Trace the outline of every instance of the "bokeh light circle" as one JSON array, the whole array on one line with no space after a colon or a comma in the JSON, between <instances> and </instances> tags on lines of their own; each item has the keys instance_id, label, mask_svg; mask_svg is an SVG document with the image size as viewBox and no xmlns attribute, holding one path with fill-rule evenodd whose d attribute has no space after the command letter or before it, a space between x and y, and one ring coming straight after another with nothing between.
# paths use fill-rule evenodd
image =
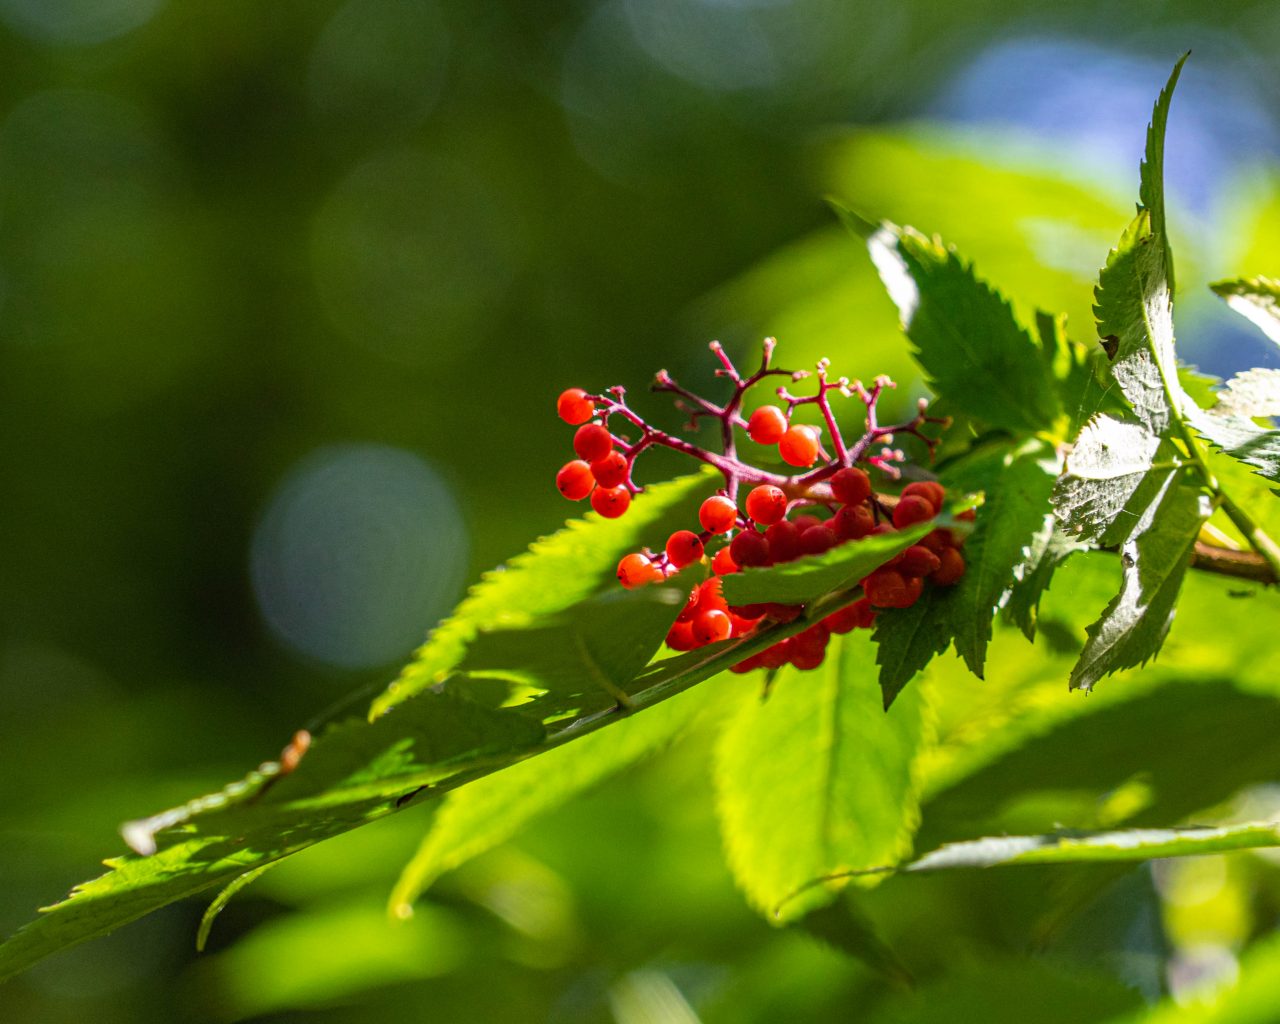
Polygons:
<instances>
[{"instance_id":1,"label":"bokeh light circle","mask_svg":"<svg viewBox=\"0 0 1280 1024\"><path fill-rule=\"evenodd\" d=\"M326 663L347 668L373 667L404 657L456 599L467 569L468 534L449 486L425 461L406 451L388 446L366 444L328 447L317 450L290 471L275 492L252 538L251 576L260 611L273 632L290 647Z\"/></svg>"}]
</instances>

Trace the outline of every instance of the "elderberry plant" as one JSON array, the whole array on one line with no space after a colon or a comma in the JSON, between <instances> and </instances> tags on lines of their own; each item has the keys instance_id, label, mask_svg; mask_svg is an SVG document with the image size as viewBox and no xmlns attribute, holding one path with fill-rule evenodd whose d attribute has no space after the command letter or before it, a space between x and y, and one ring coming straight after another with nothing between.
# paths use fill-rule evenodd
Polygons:
<instances>
[{"instance_id":1,"label":"elderberry plant","mask_svg":"<svg viewBox=\"0 0 1280 1024\"><path fill-rule=\"evenodd\" d=\"M0 945L0 977L186 896L221 886L200 933L231 896L268 867L320 841L431 799L439 802L428 834L391 894L394 916L405 917L438 876L506 839L528 820L708 718L718 727L714 772L728 864L748 900L772 920L803 922L816 912L855 913L835 896L847 879L995 864L1101 862L1280 845L1280 829L1268 821L1182 829L1177 823L1221 804L1240 786L1275 776L1276 685L1263 652L1257 680L1192 686L1149 669L1116 680L1117 704L1086 703L1062 690L1052 707L1023 699L1022 663L1049 648L1072 651L1075 666L1052 679L1086 691L1108 675L1148 663L1162 648L1189 573L1229 578L1232 591L1211 591L1212 606L1248 593L1261 616L1277 612L1280 445L1280 370L1250 369L1218 388L1178 362L1173 331L1174 276L1162 182L1165 124L1181 61L1155 106L1141 171L1138 212L1106 259L1096 291L1097 340L1073 339L1064 318L1040 311L1026 321L947 244L913 229L838 211L869 250L935 401L906 422L883 427L876 412L888 380L867 387L819 368L814 377L773 368L770 341L757 371L743 377L722 347L712 345L730 394L720 405L659 374L655 390L673 395L693 428L709 420L721 435L717 452L655 427L628 404L624 389L564 391L557 411L575 427L575 458L555 474L560 493L594 509L483 578L364 715L317 723L296 735L283 754L221 790L123 827L129 852ZM1079 815L1039 819L1046 834L1009 835L1000 808L1059 785L1065 773L1057 753L1038 784L1016 755L1041 743L1075 755L1110 710L1130 708L1126 736L1143 734L1169 693L1179 696L1159 750L1124 741L1068 765L1072 781L1089 791ZM1001 619L1035 640L1042 602L1093 618L1081 637L1057 623L1052 642L1025 649L993 708L966 718L921 673L949 647L981 678ZM1214 286L1229 303L1280 341L1280 284L1252 276ZM633 477L638 455L657 447L677 451L701 465L692 475L641 487ZM1194 771L1195 751L1223 736L1222 761L1253 735L1250 757L1221 784ZM1095 588L1048 594L1053 580L1106 563ZM775 400L745 411L749 391L780 381ZM1111 800L1136 778L1151 780L1141 800ZM926 465L910 465L896 442L919 441ZM939 707L963 721L942 742ZM852 409L861 426L852 444L840 430ZM883 949L865 940L858 948L883 967ZM762 464L755 465L738 450L744 432Z\"/></svg>"},{"instance_id":2,"label":"elderberry plant","mask_svg":"<svg viewBox=\"0 0 1280 1024\"><path fill-rule=\"evenodd\" d=\"M927 414L928 400L921 399L915 417L888 427L878 423L877 408L882 392L896 385L882 375L868 388L860 381L830 378L828 360L817 363L815 393L797 397L782 384L775 393L784 406L761 404L745 419L742 405L752 390L772 377L785 377L794 384L810 378L808 371L788 371L771 366L776 343L771 337L764 342L759 369L744 378L719 342L710 345L721 366L714 372L734 386L728 400L721 406L679 385L665 370L658 373L652 390L677 395L676 407L688 415L687 430L696 431L702 418L717 423L722 450L714 452L655 427L627 405L625 388L618 386L596 396L574 387L561 394L556 405L561 419L578 427L573 443L578 458L562 467L556 478L559 491L572 501L590 497L593 508L607 519L623 515L640 489L632 476L637 457L647 449L664 446L702 462L721 474L724 485L698 508L699 533L684 528L671 533L657 555L650 549L625 555L618 564L617 579L627 590L663 580L709 557L711 577L695 585L665 638L669 650L682 652L723 641L748 637L772 624L794 622L805 606L777 601L729 604L720 578L748 569L785 564L872 536L883 537L934 519L944 509L946 490L934 480L910 481L897 496L876 494L861 461L896 482L906 453L892 447L896 435L915 437L932 456L939 439L921 429L927 425L946 426L947 419ZM830 637L873 626L878 609L911 607L922 596L926 582L943 587L956 584L964 574L963 533L938 526L858 579L863 596L731 667L733 672L780 668L785 664L809 671L822 665ZM809 471L789 476L751 465L738 454L737 431L762 447L774 447L783 464ZM833 396L859 400L864 427L856 443L846 445L833 404ZM813 405L826 428L831 450L824 448L821 426L793 422L796 409ZM611 432L610 419L635 433L635 439ZM740 488L751 488L739 510Z\"/></svg>"}]
</instances>

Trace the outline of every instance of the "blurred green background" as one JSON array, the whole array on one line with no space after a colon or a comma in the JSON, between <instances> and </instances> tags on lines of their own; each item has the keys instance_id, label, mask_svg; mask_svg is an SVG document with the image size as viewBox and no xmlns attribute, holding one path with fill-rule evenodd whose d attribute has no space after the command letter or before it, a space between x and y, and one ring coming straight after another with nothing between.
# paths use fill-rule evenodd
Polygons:
<instances>
[{"instance_id":1,"label":"blurred green background","mask_svg":"<svg viewBox=\"0 0 1280 1024\"><path fill-rule=\"evenodd\" d=\"M831 355L839 373L899 376L903 402L918 390L891 309L860 247L840 233L821 197L943 234L1020 303L1069 312L1076 337L1091 339L1090 282L1129 214L1149 106L1179 52L1194 49L1170 122L1183 353L1211 373L1280 362L1276 349L1218 307L1202 286L1220 275L1277 273L1280 9L1269 3L841 3L830 0L609 0L605 2L0 0L0 870L0 933L7 933L121 849L117 825L223 783L276 752L294 729L354 691L382 686L469 581L567 517L551 478L570 450L552 404L560 389L624 383L659 418L643 387L660 366L694 386L714 387L704 345L713 337L744 353L770 333L790 366ZM385 922L385 892L428 821L417 811L309 853L247 891L220 920L204 959L191 948L200 906L182 905L49 962L0 990L0 1020L618 1021L846 1019L851 999L889 1000L895 990L834 950L756 920L732 889L711 820L705 741L694 739L457 874L409 926ZM1261 923L1236 905L1253 861L1214 861L1224 957ZM956 939L953 988L982 991L983 949L1012 958L1026 936ZM1079 989L1123 1011L1135 989L1087 979ZM1028 994L1061 986L1064 1007L1077 982L1021 973ZM981 906L920 884L909 904Z\"/></svg>"}]
</instances>

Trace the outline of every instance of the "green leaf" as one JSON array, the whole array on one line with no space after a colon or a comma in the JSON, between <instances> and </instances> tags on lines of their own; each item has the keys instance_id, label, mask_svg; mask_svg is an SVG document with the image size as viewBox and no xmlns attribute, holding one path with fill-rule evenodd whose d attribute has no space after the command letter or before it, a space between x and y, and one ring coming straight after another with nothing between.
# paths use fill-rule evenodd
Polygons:
<instances>
[{"instance_id":1,"label":"green leaf","mask_svg":"<svg viewBox=\"0 0 1280 1024\"><path fill-rule=\"evenodd\" d=\"M900 988L909 989L914 983L913 977L894 951L884 940L875 925L849 896L816 908L797 921L794 925L836 949L860 961Z\"/></svg>"},{"instance_id":2,"label":"green leaf","mask_svg":"<svg viewBox=\"0 0 1280 1024\"><path fill-rule=\"evenodd\" d=\"M1088 639L1071 676L1070 687L1089 690L1102 676L1147 662L1160 650L1172 620L1176 601L1201 526L1209 514L1207 499L1179 473L1168 474L1158 495L1154 498L1121 548L1122 589L1088 631Z\"/></svg>"},{"instance_id":3,"label":"green leaf","mask_svg":"<svg viewBox=\"0 0 1280 1024\"><path fill-rule=\"evenodd\" d=\"M1026 560L1014 570L1015 580L1003 609L1005 618L1019 628L1028 640L1034 640L1038 623L1040 601L1049 588L1056 570L1072 555L1087 549L1086 545L1081 544L1065 534L1055 518L1050 518L1033 537Z\"/></svg>"},{"instance_id":4,"label":"green leaf","mask_svg":"<svg viewBox=\"0 0 1280 1024\"><path fill-rule=\"evenodd\" d=\"M840 870L895 863L909 851L918 819L918 755L928 741L928 717L923 696L918 690L900 700L888 714L882 710L867 638L852 635L833 640L822 669L803 673L787 667L780 672L768 700L747 699L728 724L717 748L715 770L719 814L730 868L752 905L769 915L806 880ZM834 894L814 889L780 909L783 917L793 919Z\"/></svg>"},{"instance_id":5,"label":"green leaf","mask_svg":"<svg viewBox=\"0 0 1280 1024\"><path fill-rule=\"evenodd\" d=\"M1222 281L1210 284L1210 288L1227 302L1229 307L1248 319L1261 329L1268 338L1280 346L1280 282L1266 277L1257 277Z\"/></svg>"},{"instance_id":6,"label":"green leaf","mask_svg":"<svg viewBox=\"0 0 1280 1024\"><path fill-rule=\"evenodd\" d=\"M1224 413L1244 417L1271 417L1280 416L1280 369L1268 368L1255 368L1237 374L1228 380L1218 395L1218 402L1213 411L1220 414Z\"/></svg>"},{"instance_id":7,"label":"green leaf","mask_svg":"<svg viewBox=\"0 0 1280 1024\"><path fill-rule=\"evenodd\" d=\"M563 803L672 740L695 719L720 703L724 693L702 685L679 695L641 715L624 718L606 732L598 732L478 780L446 795L434 817L432 826L391 893L390 910L399 917L411 916L413 904L440 876L507 840L533 819Z\"/></svg>"},{"instance_id":8,"label":"green leaf","mask_svg":"<svg viewBox=\"0 0 1280 1024\"><path fill-rule=\"evenodd\" d=\"M826 552L768 568L749 568L725 577L722 582L724 597L733 606L767 602L804 604L824 594L856 586L861 579L930 532L938 524L930 521L897 532L870 536L838 546Z\"/></svg>"},{"instance_id":9,"label":"green leaf","mask_svg":"<svg viewBox=\"0 0 1280 1024\"><path fill-rule=\"evenodd\" d=\"M870 255L899 314L932 390L962 412L988 424L1015 431L1034 431L1050 427L1059 412L1057 394L1039 345L1017 321L1009 304L1000 294L978 278L952 249L913 230L886 222L866 239Z\"/></svg>"},{"instance_id":10,"label":"green leaf","mask_svg":"<svg viewBox=\"0 0 1280 1024\"><path fill-rule=\"evenodd\" d=\"M1113 359L1112 374L1140 420L1155 434L1164 435L1184 404L1189 404L1178 382L1172 315L1174 287L1173 263L1167 235L1163 181L1163 153L1170 100L1185 60L1185 54L1176 64L1168 82L1155 104L1141 169L1139 212L1109 255L1095 292L1095 312L1099 334Z\"/></svg>"},{"instance_id":11,"label":"green leaf","mask_svg":"<svg viewBox=\"0 0 1280 1024\"><path fill-rule=\"evenodd\" d=\"M1098 364L1104 353L1095 346L1092 352L1069 338L1066 332L1066 319L1064 315L1053 316L1037 310L1035 322L1043 357L1056 386L1060 403L1067 415L1067 436L1073 436L1096 414L1117 405L1099 378Z\"/></svg>"},{"instance_id":12,"label":"green leaf","mask_svg":"<svg viewBox=\"0 0 1280 1024\"><path fill-rule=\"evenodd\" d=\"M923 872L961 868L985 868L999 865L1065 863L1142 861L1158 858L1201 855L1280 846L1280 825L1274 822L1251 822L1211 827L1150 828L1085 832L1077 831L1025 836L1000 836L947 844L922 856L901 869L906 872Z\"/></svg>"},{"instance_id":13,"label":"green leaf","mask_svg":"<svg viewBox=\"0 0 1280 1024\"><path fill-rule=\"evenodd\" d=\"M1115 525L1119 519L1124 529L1131 524L1131 518L1121 518L1139 496L1144 483L1155 468L1163 441L1141 423L1125 422L1101 414L1086 425L1067 456L1065 470L1054 489L1052 499L1055 515L1065 533L1079 542L1100 542L1115 531ZM1176 465L1171 460L1158 475L1163 479Z\"/></svg>"},{"instance_id":14,"label":"green leaf","mask_svg":"<svg viewBox=\"0 0 1280 1024\"><path fill-rule=\"evenodd\" d=\"M884 709L889 709L906 686L935 656L945 651L951 645L952 633L948 621L950 606L943 588L926 586L922 595L913 605L905 609L882 610L877 614L873 637L876 647L876 660L880 668L878 677Z\"/></svg>"},{"instance_id":15,"label":"green leaf","mask_svg":"<svg viewBox=\"0 0 1280 1024\"><path fill-rule=\"evenodd\" d=\"M698 503L712 488L713 472L692 475L648 488L633 504L626 516L610 521L590 512L584 519L571 521L559 532L534 543L528 551L512 559L505 567L486 574L448 620L436 628L395 682L373 704L370 717L377 717L407 698L444 680L456 667L479 632L484 629L527 627L575 606L613 581L619 559L657 536L663 536L695 516Z\"/></svg>"},{"instance_id":16,"label":"green leaf","mask_svg":"<svg viewBox=\"0 0 1280 1024\"><path fill-rule=\"evenodd\" d=\"M584 687L580 707L543 706L537 699L513 706L487 707L468 696L478 692L475 679L456 676L406 701L372 722L359 717L334 725L318 737L295 771L283 776L278 764L269 763L218 793L196 799L182 807L130 825L128 831L136 848L154 840L159 849L149 856L127 856L107 861L110 872L76 888L67 898L0 944L0 981L51 953L108 931L182 898L229 882L245 872L400 810L416 797L438 796L498 769L588 735L605 726L628 719L613 697L598 687ZM638 714L797 632L839 607L839 602L816 602L808 616L739 641L718 644L648 666L621 689L627 706Z\"/></svg>"},{"instance_id":17,"label":"green leaf","mask_svg":"<svg viewBox=\"0 0 1280 1024\"><path fill-rule=\"evenodd\" d=\"M1220 415L1216 411L1188 410L1188 420L1195 431L1226 454L1255 470L1258 474L1273 482L1280 482L1280 430L1260 427L1250 419L1233 415Z\"/></svg>"},{"instance_id":18,"label":"green leaf","mask_svg":"<svg viewBox=\"0 0 1280 1024\"><path fill-rule=\"evenodd\" d=\"M1036 536L1045 526L1049 498L1055 482L1057 462L1052 450L1038 442L1004 454L988 468L981 486L986 496L976 520L975 529L964 546L966 573L944 598L956 649L974 674L981 679L994 616L1015 583L1015 572L1030 559Z\"/></svg>"},{"instance_id":19,"label":"green leaf","mask_svg":"<svg viewBox=\"0 0 1280 1024\"><path fill-rule=\"evenodd\" d=\"M215 920L235 896L279 861L273 861L261 865L235 878L222 889L206 909L199 924L196 939L196 950L203 953Z\"/></svg>"}]
</instances>

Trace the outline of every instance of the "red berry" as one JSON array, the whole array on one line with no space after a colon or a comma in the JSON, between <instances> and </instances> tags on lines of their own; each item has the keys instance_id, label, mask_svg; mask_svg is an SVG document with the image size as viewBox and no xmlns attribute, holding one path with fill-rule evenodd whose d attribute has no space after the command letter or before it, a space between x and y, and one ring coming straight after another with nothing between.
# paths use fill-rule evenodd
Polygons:
<instances>
[{"instance_id":1,"label":"red berry","mask_svg":"<svg viewBox=\"0 0 1280 1024\"><path fill-rule=\"evenodd\" d=\"M846 634L858 628L869 628L874 624L875 611L868 599L864 597L852 604L828 616L823 621L833 634Z\"/></svg>"},{"instance_id":2,"label":"red berry","mask_svg":"<svg viewBox=\"0 0 1280 1024\"><path fill-rule=\"evenodd\" d=\"M832 476L830 483L832 494L836 501L846 505L857 505L868 499L873 492L869 476L861 469L854 467L840 469Z\"/></svg>"},{"instance_id":3,"label":"red berry","mask_svg":"<svg viewBox=\"0 0 1280 1024\"><path fill-rule=\"evenodd\" d=\"M771 485L760 485L749 492L745 501L745 508L748 516L757 523L766 526L778 523L784 518L788 502L786 494L778 487Z\"/></svg>"},{"instance_id":4,"label":"red berry","mask_svg":"<svg viewBox=\"0 0 1280 1024\"><path fill-rule=\"evenodd\" d=\"M817 460L819 453L819 432L817 428L809 425L798 425L790 428L783 434L778 444L780 456L787 464L798 467L809 467Z\"/></svg>"},{"instance_id":5,"label":"red berry","mask_svg":"<svg viewBox=\"0 0 1280 1024\"><path fill-rule=\"evenodd\" d=\"M956 548L946 548L937 555L941 566L928 576L931 582L940 586L950 586L958 582L965 572L965 561L962 554Z\"/></svg>"},{"instance_id":6,"label":"red berry","mask_svg":"<svg viewBox=\"0 0 1280 1024\"><path fill-rule=\"evenodd\" d=\"M757 668L761 667L761 655L757 654L749 658L730 667L730 671L739 674L749 672Z\"/></svg>"},{"instance_id":7,"label":"red berry","mask_svg":"<svg viewBox=\"0 0 1280 1024\"><path fill-rule=\"evenodd\" d=\"M789 521L784 520L770 526L764 534L769 546L769 552L772 562L776 564L791 561L801 554L799 543L800 531L795 524Z\"/></svg>"},{"instance_id":8,"label":"red berry","mask_svg":"<svg viewBox=\"0 0 1280 1024\"><path fill-rule=\"evenodd\" d=\"M641 554L629 554L624 557L619 564L617 571L617 577L624 588L633 589L648 583L660 581L663 577L662 572L655 566L649 558Z\"/></svg>"},{"instance_id":9,"label":"red berry","mask_svg":"<svg viewBox=\"0 0 1280 1024\"><path fill-rule=\"evenodd\" d=\"M955 547L954 537L949 530L940 528L932 531L919 541L919 545L927 548L940 556L943 550Z\"/></svg>"},{"instance_id":10,"label":"red berry","mask_svg":"<svg viewBox=\"0 0 1280 1024\"><path fill-rule=\"evenodd\" d=\"M586 391L578 388L572 388L562 392L557 401L557 410L561 419L572 425L584 423L594 415L595 409L594 402L590 400Z\"/></svg>"},{"instance_id":11,"label":"red berry","mask_svg":"<svg viewBox=\"0 0 1280 1024\"><path fill-rule=\"evenodd\" d=\"M921 545L911 545L896 560L898 569L904 577L925 577L938 570L941 565L940 557L929 549Z\"/></svg>"},{"instance_id":12,"label":"red berry","mask_svg":"<svg viewBox=\"0 0 1280 1024\"><path fill-rule=\"evenodd\" d=\"M708 644L728 639L732 633L732 622L728 613L717 609L711 609L699 613L693 620L691 624L694 638L701 644Z\"/></svg>"},{"instance_id":13,"label":"red berry","mask_svg":"<svg viewBox=\"0 0 1280 1024\"><path fill-rule=\"evenodd\" d=\"M733 560L737 565L743 567L764 566L768 564L770 559L769 545L764 535L751 528L740 532L732 541L728 549Z\"/></svg>"},{"instance_id":14,"label":"red berry","mask_svg":"<svg viewBox=\"0 0 1280 1024\"><path fill-rule=\"evenodd\" d=\"M824 553L836 545L836 535L827 525L818 525L809 528L802 533L799 539L799 546L802 554L813 555Z\"/></svg>"},{"instance_id":15,"label":"red berry","mask_svg":"<svg viewBox=\"0 0 1280 1024\"><path fill-rule=\"evenodd\" d=\"M700 587L695 586L691 592L685 606L677 617L676 622L690 622L699 609L700 601L702 592Z\"/></svg>"},{"instance_id":16,"label":"red berry","mask_svg":"<svg viewBox=\"0 0 1280 1024\"><path fill-rule=\"evenodd\" d=\"M825 651L829 641L830 631L823 621L819 621L791 639L795 647L808 651L815 651L820 652Z\"/></svg>"},{"instance_id":17,"label":"red berry","mask_svg":"<svg viewBox=\"0 0 1280 1024\"><path fill-rule=\"evenodd\" d=\"M825 650L816 650L803 648L792 644L789 651L790 663L798 670L810 670L818 668L825 659Z\"/></svg>"},{"instance_id":18,"label":"red berry","mask_svg":"<svg viewBox=\"0 0 1280 1024\"><path fill-rule=\"evenodd\" d=\"M768 616L779 623L788 623L793 621L803 612L803 605L790 605L779 603L768 603L766 607Z\"/></svg>"},{"instance_id":19,"label":"red berry","mask_svg":"<svg viewBox=\"0 0 1280 1024\"><path fill-rule=\"evenodd\" d=\"M864 593L871 605L880 608L899 608L908 607L913 601L909 599L909 593L906 580L897 570L882 567L874 571L862 581Z\"/></svg>"},{"instance_id":20,"label":"red berry","mask_svg":"<svg viewBox=\"0 0 1280 1024\"><path fill-rule=\"evenodd\" d=\"M941 485L933 481L917 481L907 485L901 493L902 498L913 495L925 498L934 508L936 513L942 509L945 498L945 490Z\"/></svg>"},{"instance_id":21,"label":"red berry","mask_svg":"<svg viewBox=\"0 0 1280 1024\"><path fill-rule=\"evenodd\" d=\"M615 487L626 481L628 474L627 460L620 452L610 451L601 458L590 463L591 473L598 484L603 487Z\"/></svg>"},{"instance_id":22,"label":"red berry","mask_svg":"<svg viewBox=\"0 0 1280 1024\"><path fill-rule=\"evenodd\" d=\"M700 594L699 603L700 611L712 608L727 612L729 607L723 596L723 590L721 582L717 577L711 577L699 585Z\"/></svg>"},{"instance_id":23,"label":"red berry","mask_svg":"<svg viewBox=\"0 0 1280 1024\"><path fill-rule=\"evenodd\" d=\"M976 518L976 509L970 508L956 514L955 518L962 521L973 522Z\"/></svg>"},{"instance_id":24,"label":"red berry","mask_svg":"<svg viewBox=\"0 0 1280 1024\"><path fill-rule=\"evenodd\" d=\"M699 520L704 529L713 533L724 533L733 528L737 519L737 509L733 501L723 495L716 495L706 499L702 504L699 510Z\"/></svg>"},{"instance_id":25,"label":"red berry","mask_svg":"<svg viewBox=\"0 0 1280 1024\"><path fill-rule=\"evenodd\" d=\"M786 639L766 649L761 655L761 667L776 670L789 662L790 658L790 650L791 644L790 639Z\"/></svg>"},{"instance_id":26,"label":"red berry","mask_svg":"<svg viewBox=\"0 0 1280 1024\"><path fill-rule=\"evenodd\" d=\"M792 521L801 535L806 530L814 526L823 525L823 521L814 515L804 514L796 517Z\"/></svg>"},{"instance_id":27,"label":"red berry","mask_svg":"<svg viewBox=\"0 0 1280 1024\"><path fill-rule=\"evenodd\" d=\"M573 437L573 450L578 453L578 458L593 462L597 459L602 459L613 450L613 435L598 423L589 423L575 430Z\"/></svg>"},{"instance_id":28,"label":"red berry","mask_svg":"<svg viewBox=\"0 0 1280 1024\"><path fill-rule=\"evenodd\" d=\"M712 560L712 571L718 576L728 575L740 571L740 567L733 558L729 548L725 547L716 552Z\"/></svg>"},{"instance_id":29,"label":"red berry","mask_svg":"<svg viewBox=\"0 0 1280 1024\"><path fill-rule=\"evenodd\" d=\"M595 480L587 463L580 460L575 460L568 463L559 470L556 476L556 486L565 498L576 501L586 497L592 490L595 485Z\"/></svg>"},{"instance_id":30,"label":"red berry","mask_svg":"<svg viewBox=\"0 0 1280 1024\"><path fill-rule=\"evenodd\" d=\"M668 632L666 639L667 646L673 650L681 652L695 649L699 645L694 635L691 622L685 621L677 621Z\"/></svg>"},{"instance_id":31,"label":"red berry","mask_svg":"<svg viewBox=\"0 0 1280 1024\"><path fill-rule=\"evenodd\" d=\"M909 495L900 499L893 511L893 524L899 529L904 529L912 525L932 519L936 513L933 505L926 499L918 495Z\"/></svg>"},{"instance_id":32,"label":"red berry","mask_svg":"<svg viewBox=\"0 0 1280 1024\"><path fill-rule=\"evenodd\" d=\"M626 512L631 502L631 496L625 487L604 488L598 487L591 494L591 504L593 509L603 517L609 519L618 518Z\"/></svg>"},{"instance_id":33,"label":"red berry","mask_svg":"<svg viewBox=\"0 0 1280 1024\"><path fill-rule=\"evenodd\" d=\"M740 609L729 608L729 614L732 626L732 638L739 638L748 635L755 630L760 621L761 616L748 616L741 614Z\"/></svg>"},{"instance_id":34,"label":"red berry","mask_svg":"<svg viewBox=\"0 0 1280 1024\"><path fill-rule=\"evenodd\" d=\"M760 444L769 445L778 443L787 429L787 418L779 407L767 405L756 409L749 418L747 431L752 440Z\"/></svg>"},{"instance_id":35,"label":"red berry","mask_svg":"<svg viewBox=\"0 0 1280 1024\"><path fill-rule=\"evenodd\" d=\"M856 505L847 505L838 511L832 521L837 537L841 540L856 540L869 535L875 528L874 516L869 508L861 503Z\"/></svg>"},{"instance_id":36,"label":"red berry","mask_svg":"<svg viewBox=\"0 0 1280 1024\"><path fill-rule=\"evenodd\" d=\"M675 568L680 569L700 560L704 553L704 544L698 535L688 530L681 530L673 533L668 540L665 549L668 559Z\"/></svg>"}]
</instances>

